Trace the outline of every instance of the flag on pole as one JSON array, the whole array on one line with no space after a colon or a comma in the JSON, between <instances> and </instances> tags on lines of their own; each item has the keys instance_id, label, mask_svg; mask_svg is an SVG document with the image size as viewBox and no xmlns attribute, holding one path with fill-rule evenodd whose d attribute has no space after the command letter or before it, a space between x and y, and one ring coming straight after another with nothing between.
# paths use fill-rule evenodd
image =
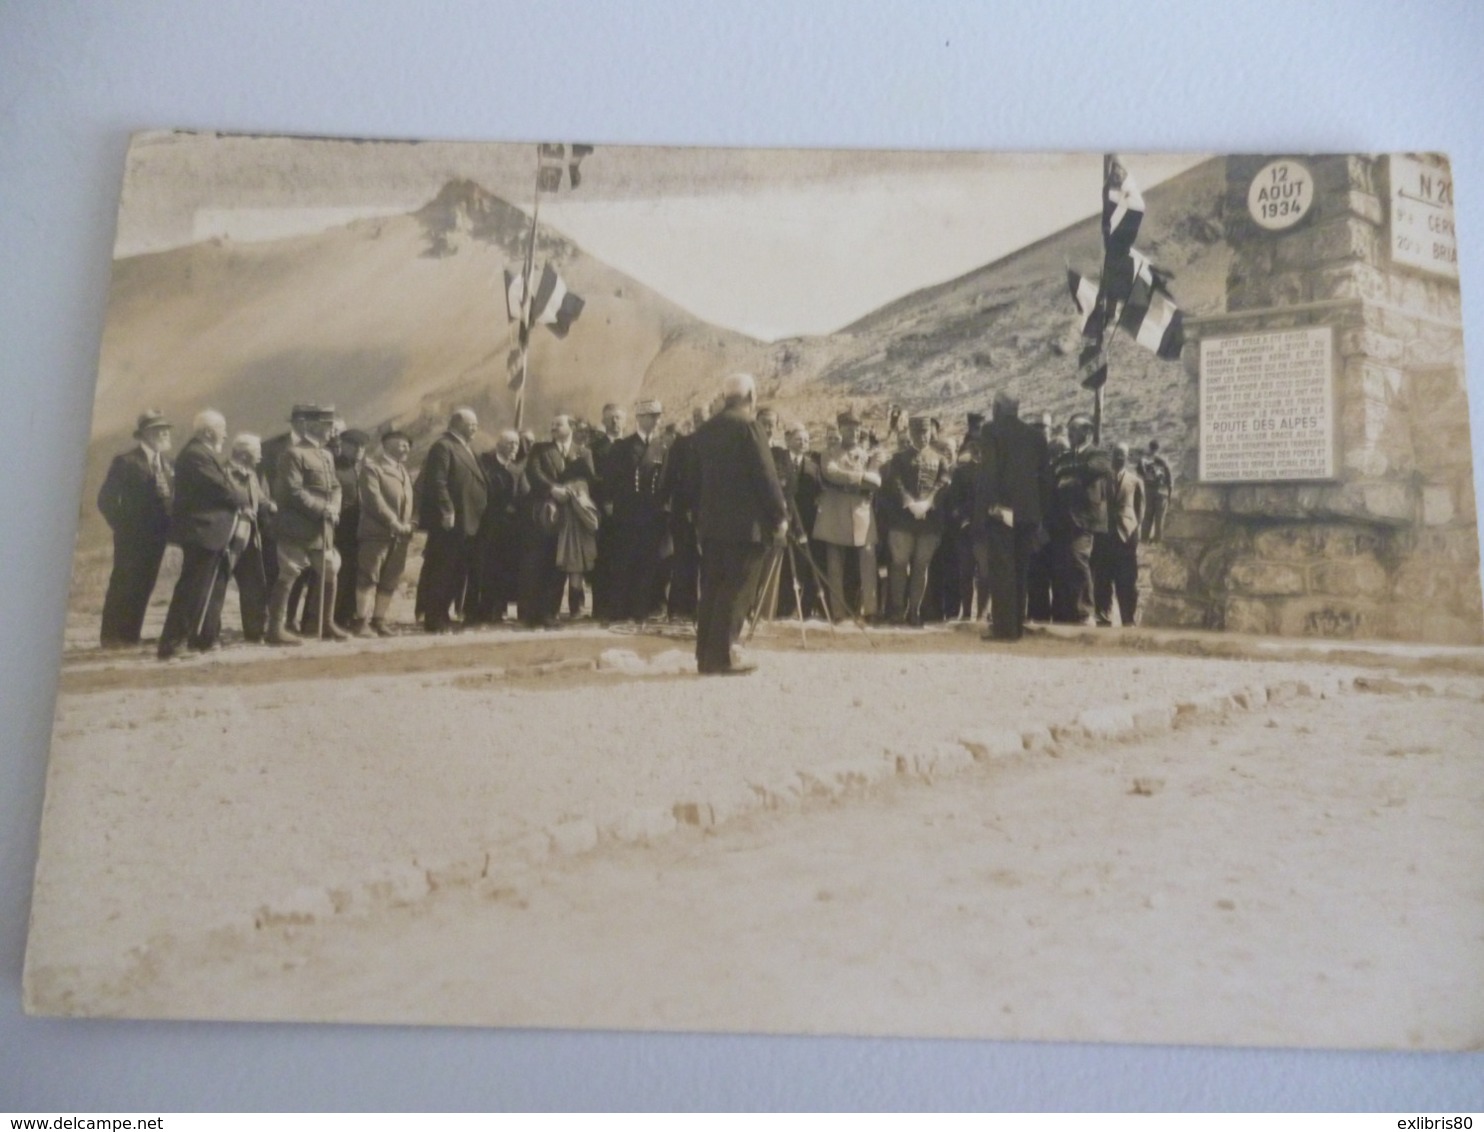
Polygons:
<instances>
[{"instance_id":1,"label":"flag on pole","mask_svg":"<svg viewBox=\"0 0 1484 1132\"><path fill-rule=\"evenodd\" d=\"M1141 345L1166 361L1178 359L1184 346L1183 315L1166 288L1166 274L1157 269L1140 253L1133 251L1130 256L1133 265L1131 290L1123 305L1118 324Z\"/></svg>"},{"instance_id":2,"label":"flag on pole","mask_svg":"<svg viewBox=\"0 0 1484 1132\"><path fill-rule=\"evenodd\" d=\"M1094 390L1101 388L1107 382L1108 370L1107 355L1100 341L1086 344L1079 354L1077 376L1080 384L1083 388Z\"/></svg>"},{"instance_id":3,"label":"flag on pole","mask_svg":"<svg viewBox=\"0 0 1484 1132\"><path fill-rule=\"evenodd\" d=\"M543 192L554 192L560 190L565 182L568 188L575 189L581 184L580 167L582 160L593 152L594 146L583 144L541 143L538 148L538 189Z\"/></svg>"},{"instance_id":4,"label":"flag on pole","mask_svg":"<svg viewBox=\"0 0 1484 1132\"><path fill-rule=\"evenodd\" d=\"M1090 339L1101 340L1103 327L1099 299L1099 286L1068 267L1067 272L1068 287L1078 312L1078 327L1083 336Z\"/></svg>"},{"instance_id":5,"label":"flag on pole","mask_svg":"<svg viewBox=\"0 0 1484 1132\"><path fill-rule=\"evenodd\" d=\"M507 268L505 275L507 313L511 321L520 320L523 333L536 324L548 325L557 337L564 337L585 306L584 300L570 290L552 265L547 262L535 287L528 308L525 300L523 276L513 274Z\"/></svg>"},{"instance_id":6,"label":"flag on pole","mask_svg":"<svg viewBox=\"0 0 1484 1132\"><path fill-rule=\"evenodd\" d=\"M1136 238L1144 215L1145 203L1134 179L1112 153L1104 158L1104 177L1102 219L1101 226L1106 256L1111 260L1125 254L1131 249Z\"/></svg>"}]
</instances>

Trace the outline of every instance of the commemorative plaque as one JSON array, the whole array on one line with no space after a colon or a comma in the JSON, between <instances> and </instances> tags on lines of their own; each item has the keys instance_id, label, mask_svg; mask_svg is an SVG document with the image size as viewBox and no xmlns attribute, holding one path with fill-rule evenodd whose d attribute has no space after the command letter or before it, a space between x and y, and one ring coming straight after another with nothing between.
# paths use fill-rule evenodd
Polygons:
<instances>
[{"instance_id":1,"label":"commemorative plaque","mask_svg":"<svg viewBox=\"0 0 1484 1132\"><path fill-rule=\"evenodd\" d=\"M1249 185L1248 194L1248 206L1251 217L1260 228L1270 232L1279 232L1294 227L1307 216L1314 200L1313 179L1309 169L1300 162L1288 158L1271 162L1262 168Z\"/></svg>"},{"instance_id":2,"label":"commemorative plaque","mask_svg":"<svg viewBox=\"0 0 1484 1132\"><path fill-rule=\"evenodd\" d=\"M1452 279L1458 278L1457 249L1454 221L1453 186L1451 175L1447 168L1429 164L1401 155L1392 155L1389 160L1390 180L1390 236L1391 256L1394 263Z\"/></svg>"},{"instance_id":3,"label":"commemorative plaque","mask_svg":"<svg viewBox=\"0 0 1484 1132\"><path fill-rule=\"evenodd\" d=\"M1324 327L1206 339L1200 345L1200 478L1207 483L1333 479L1336 469L1334 434L1334 384L1331 329Z\"/></svg>"}]
</instances>

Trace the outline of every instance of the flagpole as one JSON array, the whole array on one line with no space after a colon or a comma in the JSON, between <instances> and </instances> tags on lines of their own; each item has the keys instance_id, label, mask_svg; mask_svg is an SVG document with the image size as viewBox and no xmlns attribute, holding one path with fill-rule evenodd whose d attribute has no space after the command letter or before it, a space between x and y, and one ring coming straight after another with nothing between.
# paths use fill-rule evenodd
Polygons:
<instances>
[{"instance_id":1,"label":"flagpole","mask_svg":"<svg viewBox=\"0 0 1484 1132\"><path fill-rule=\"evenodd\" d=\"M531 305L532 301L531 285L538 224L542 166L540 142L537 146L538 156L534 189L532 219L523 272L521 315L518 332L523 340L520 344L521 380L516 399L514 426L517 432L521 431L528 370L528 365Z\"/></svg>"}]
</instances>

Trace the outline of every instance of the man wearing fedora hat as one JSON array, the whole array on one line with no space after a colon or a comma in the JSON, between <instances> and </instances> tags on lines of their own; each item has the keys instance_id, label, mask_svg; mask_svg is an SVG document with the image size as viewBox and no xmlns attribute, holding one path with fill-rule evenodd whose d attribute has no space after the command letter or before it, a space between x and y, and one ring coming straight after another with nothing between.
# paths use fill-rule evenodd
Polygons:
<instances>
[{"instance_id":1,"label":"man wearing fedora hat","mask_svg":"<svg viewBox=\"0 0 1484 1132\"><path fill-rule=\"evenodd\" d=\"M136 447L113 458L96 502L113 533L113 563L103 609L100 638L104 648L137 645L148 604L153 591L166 544L174 489L174 470L168 455L171 445L171 424L159 409L151 409L139 414L134 435Z\"/></svg>"}]
</instances>

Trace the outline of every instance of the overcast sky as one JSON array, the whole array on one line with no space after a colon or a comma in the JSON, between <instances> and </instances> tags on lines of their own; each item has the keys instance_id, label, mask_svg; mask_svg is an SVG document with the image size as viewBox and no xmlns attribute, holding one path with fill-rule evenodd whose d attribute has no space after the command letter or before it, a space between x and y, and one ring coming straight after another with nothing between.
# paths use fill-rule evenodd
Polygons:
<instances>
[{"instance_id":1,"label":"overcast sky","mask_svg":"<svg viewBox=\"0 0 1484 1132\"><path fill-rule=\"evenodd\" d=\"M839 151L690 150L600 146L583 162L581 187L542 197L541 218L593 254L705 319L764 339L830 332L912 290L960 275L1093 214L1099 207L1101 156ZM237 240L270 239L316 231L362 216L413 212L455 177L468 177L527 211L531 208L535 148L530 145L376 142L157 134L137 137L126 170L115 254L157 251L223 233ZM1205 160L1205 155L1122 155L1144 189Z\"/></svg>"}]
</instances>

